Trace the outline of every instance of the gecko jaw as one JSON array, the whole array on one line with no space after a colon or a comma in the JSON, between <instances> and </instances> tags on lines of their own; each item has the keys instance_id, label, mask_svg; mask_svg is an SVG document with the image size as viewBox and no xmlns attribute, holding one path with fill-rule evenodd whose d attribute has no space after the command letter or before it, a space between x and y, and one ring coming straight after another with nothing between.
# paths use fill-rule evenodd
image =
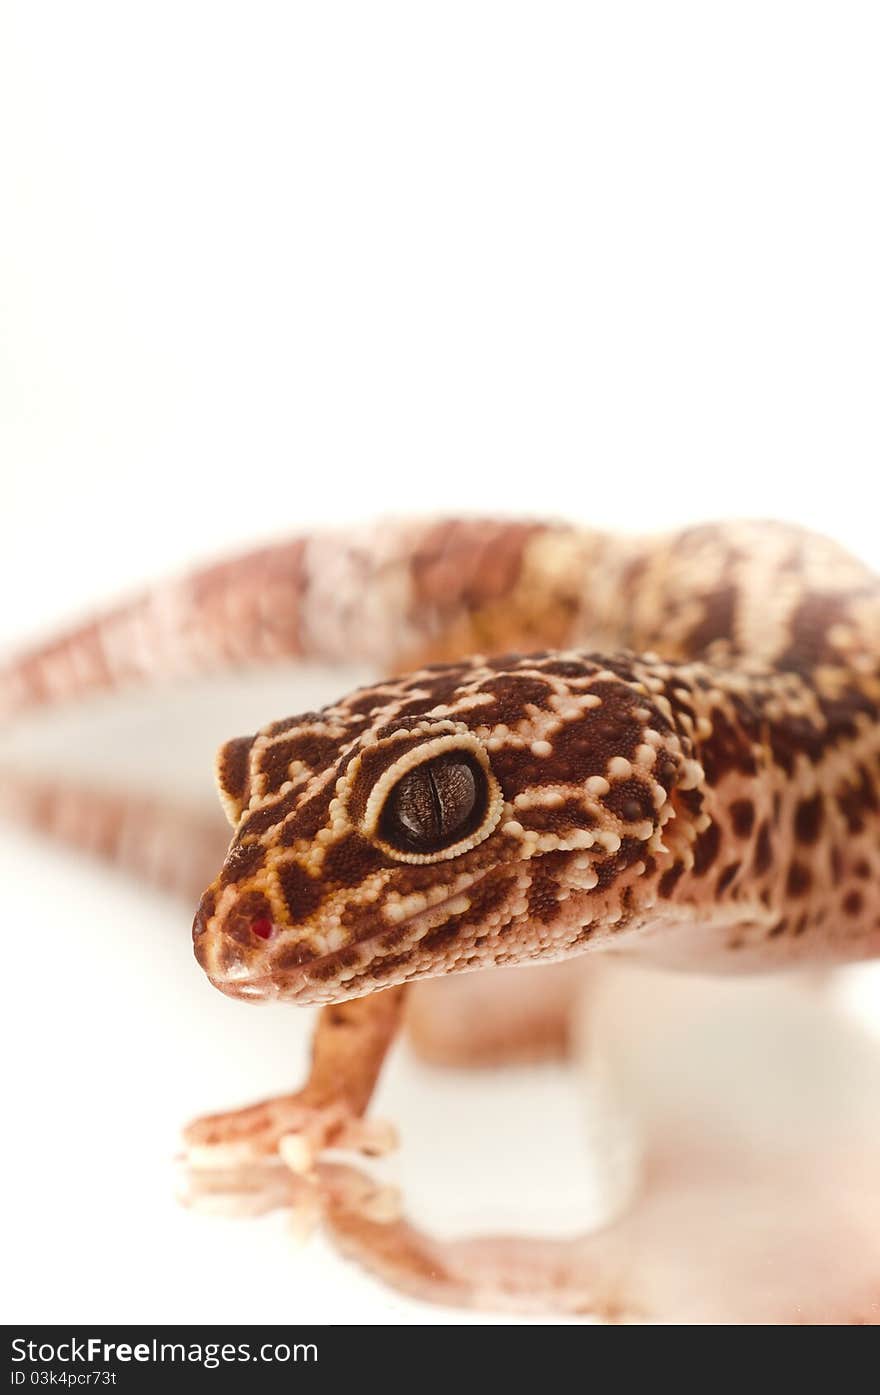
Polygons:
<instances>
[{"instance_id":1,"label":"gecko jaw","mask_svg":"<svg viewBox=\"0 0 880 1395\"><path fill-rule=\"evenodd\" d=\"M494 864L474 876L464 888L460 887L433 905L395 923L390 923L358 940L290 967L260 966L260 972L249 974L247 962L239 959L224 973L217 973L211 964L202 960L212 984L227 996L254 1002L291 1001L303 1005L340 1001L361 995L411 976L400 963L402 957L416 950L426 935L443 925L445 913L452 907L459 915L469 909L467 897L494 869ZM385 982L382 976L383 959L391 956L403 971ZM392 935L393 941L384 953L374 954L375 947ZM429 971L418 976L429 976Z\"/></svg>"}]
</instances>

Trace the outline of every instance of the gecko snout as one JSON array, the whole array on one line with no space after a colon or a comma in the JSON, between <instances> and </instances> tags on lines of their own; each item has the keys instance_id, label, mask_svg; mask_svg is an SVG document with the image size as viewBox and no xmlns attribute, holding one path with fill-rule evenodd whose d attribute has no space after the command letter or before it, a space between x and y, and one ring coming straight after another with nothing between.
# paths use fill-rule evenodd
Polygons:
<instances>
[{"instance_id":1,"label":"gecko snout","mask_svg":"<svg viewBox=\"0 0 880 1395\"><path fill-rule=\"evenodd\" d=\"M228 995L255 1000L277 996L287 980L299 980L305 967L320 955L305 936L296 933L296 927L277 923L265 896L254 891L237 892L236 888L215 883L202 897L194 918L192 930L195 957L214 985ZM282 935L285 941L282 948L277 943Z\"/></svg>"}]
</instances>

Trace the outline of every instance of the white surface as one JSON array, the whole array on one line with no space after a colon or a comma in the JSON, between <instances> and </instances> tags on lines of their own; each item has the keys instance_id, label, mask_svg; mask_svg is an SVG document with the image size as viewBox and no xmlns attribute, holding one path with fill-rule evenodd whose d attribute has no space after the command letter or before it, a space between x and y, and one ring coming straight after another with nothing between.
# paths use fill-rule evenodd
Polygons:
<instances>
[{"instance_id":1,"label":"white surface","mask_svg":"<svg viewBox=\"0 0 880 1395\"><path fill-rule=\"evenodd\" d=\"M863 503L877 466L880 191L875 175L880 96L875 78L880 17L871 3L614 4L236 4L6 1L0 39L0 190L3 258L0 439L3 485L4 635L23 634L121 586L239 541L334 517L443 508L551 510L636 526L732 512L791 514L876 550L874 511Z\"/></svg>"},{"instance_id":2,"label":"white surface","mask_svg":"<svg viewBox=\"0 0 880 1395\"><path fill-rule=\"evenodd\" d=\"M158 3L148 7L7 0L0 29L0 217L0 644L8 645L147 578L240 543L322 521L431 510L551 511L629 528L734 513L782 514L822 527L876 560L880 194L875 176L880 97L875 75L880 20L872 4L391 5ZM224 1002L196 974L180 913L68 858L4 834L0 847L6 957L8 1239L13 1268L6 1318L424 1319L426 1310L397 1300L318 1249L296 1258L278 1224L229 1226L179 1213L163 1180L178 1123L192 1112L288 1085L297 1076L303 1019ZM535 1134L563 1128L562 1107Z\"/></svg>"}]
</instances>

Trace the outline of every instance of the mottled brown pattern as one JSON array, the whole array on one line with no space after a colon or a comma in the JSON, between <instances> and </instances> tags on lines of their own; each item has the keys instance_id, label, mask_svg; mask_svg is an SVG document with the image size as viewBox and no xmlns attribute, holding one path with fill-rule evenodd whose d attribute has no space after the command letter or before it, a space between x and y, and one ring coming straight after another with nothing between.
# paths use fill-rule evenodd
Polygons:
<instances>
[{"instance_id":1,"label":"mottled brown pattern","mask_svg":"<svg viewBox=\"0 0 880 1395\"><path fill-rule=\"evenodd\" d=\"M740 951L758 936L782 941L787 903L811 903L793 921L792 937L807 937L832 888L792 855L796 845L814 849L827 835L829 794L842 815L836 833L864 834L878 807L876 783L865 758L837 764L823 788L798 786L828 753L855 749L866 721L875 720L880 692L874 671L863 665L864 679L820 673L815 680L787 646L784 667L754 662L742 640L747 624L741 587L721 579L707 595L705 615L688 630L687 645L713 653L713 663L568 650L433 666L360 692L308 720L339 730L338 740L313 749L312 778L273 805L267 797L247 814L241 827L269 844L296 847L299 866L326 893L310 913L275 907L278 946L254 945L255 977L274 992L304 1000L361 991L372 973L377 983L535 957L536 938L553 957L651 923L653 904L667 903L681 916L698 909L709 944L715 907L741 906L742 934L725 940ZM378 783L403 755L416 760L441 730L476 737L487 754L505 806L496 824L453 859L402 867L362 827ZM267 729L282 754L262 753L260 769L272 772L300 747L305 720ZM277 958L291 941L311 944L316 972L300 957L297 974L279 970ZM504 868L517 871L488 911L474 887ZM693 559L713 534L698 529L687 540ZM750 551L734 546L730 564L746 567ZM354 944L360 955L341 972L343 948ZM861 865L876 866L877 832ZM802 600L796 616L803 635L807 602ZM812 629L807 655L819 653ZM213 920L222 935L223 909ZM327 964L341 966L335 982Z\"/></svg>"},{"instance_id":2,"label":"mottled brown pattern","mask_svg":"<svg viewBox=\"0 0 880 1395\"><path fill-rule=\"evenodd\" d=\"M688 960L716 965L735 943L737 958L798 953L853 957L875 952L880 907L880 587L873 574L830 542L793 528L761 522L701 526L655 539L618 539L570 525L454 519L303 537L212 566L108 614L0 671L0 709L8 713L106 687L238 663L282 658L367 659L388 673L416 654L404 676L375 682L325 709L271 722L259 734L228 742L218 759L218 780L235 832L228 858L205 896L197 923L199 955L215 982L240 996L287 996L303 1002L342 999L392 981L596 949L650 931L654 954L686 933ZM396 850L380 838L390 773L432 756L438 739L481 752L489 784L460 845L420 852L418 840ZM268 939L246 928L255 905L275 929Z\"/></svg>"}]
</instances>

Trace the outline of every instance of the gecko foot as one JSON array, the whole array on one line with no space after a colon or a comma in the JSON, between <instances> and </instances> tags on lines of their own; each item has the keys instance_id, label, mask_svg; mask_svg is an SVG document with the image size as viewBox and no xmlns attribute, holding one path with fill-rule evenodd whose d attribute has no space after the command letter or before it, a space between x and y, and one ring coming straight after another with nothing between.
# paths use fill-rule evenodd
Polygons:
<instances>
[{"instance_id":1,"label":"gecko foot","mask_svg":"<svg viewBox=\"0 0 880 1395\"><path fill-rule=\"evenodd\" d=\"M276 1097L242 1109L203 1117L193 1122L185 1129L183 1137L186 1161L192 1166L200 1168L221 1168L278 1155L292 1171L304 1174L310 1171L317 1157L325 1148L332 1147L378 1156L392 1150L398 1141L391 1124L364 1119L354 1114L343 1101L314 1102L302 1091L295 1095Z\"/></svg>"},{"instance_id":2,"label":"gecko foot","mask_svg":"<svg viewBox=\"0 0 880 1395\"><path fill-rule=\"evenodd\" d=\"M225 1214L254 1215L277 1209L290 1209L295 1230L304 1234L313 1229L331 1199L377 1221L396 1213L396 1201L392 1189L377 1184L363 1172L339 1166L328 1168L320 1162L326 1149L342 1150L376 1158L396 1147L394 1128L381 1121L367 1121L352 1112L344 1101L316 1103L304 1093L274 1098L237 1111L202 1117L185 1128L183 1139L181 1199L188 1205Z\"/></svg>"}]
</instances>

